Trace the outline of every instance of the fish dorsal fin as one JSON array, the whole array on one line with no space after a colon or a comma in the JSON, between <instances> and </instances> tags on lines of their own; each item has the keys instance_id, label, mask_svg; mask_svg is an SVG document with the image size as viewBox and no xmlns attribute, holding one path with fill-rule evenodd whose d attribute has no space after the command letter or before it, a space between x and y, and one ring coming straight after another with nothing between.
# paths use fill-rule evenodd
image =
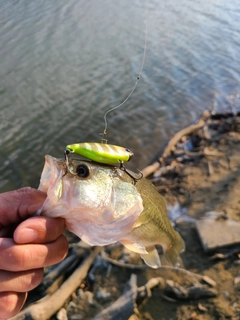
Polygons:
<instances>
[{"instance_id":1,"label":"fish dorsal fin","mask_svg":"<svg viewBox=\"0 0 240 320\"><path fill-rule=\"evenodd\" d=\"M120 241L128 250L141 254L146 254L148 253L145 248L145 247L138 243L134 242L129 242L122 240L124 241Z\"/></svg>"},{"instance_id":2,"label":"fish dorsal fin","mask_svg":"<svg viewBox=\"0 0 240 320\"><path fill-rule=\"evenodd\" d=\"M156 246L154 246L146 248L148 249L148 254L141 254L141 256L145 263L149 266L156 269L157 268L161 267L161 263L158 252L157 251L155 247Z\"/></svg>"}]
</instances>

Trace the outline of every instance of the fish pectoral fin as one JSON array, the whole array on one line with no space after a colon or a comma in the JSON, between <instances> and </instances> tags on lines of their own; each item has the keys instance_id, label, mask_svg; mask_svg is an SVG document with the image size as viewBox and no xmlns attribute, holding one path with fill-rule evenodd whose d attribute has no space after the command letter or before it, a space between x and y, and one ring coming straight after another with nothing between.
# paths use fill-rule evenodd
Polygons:
<instances>
[{"instance_id":1,"label":"fish pectoral fin","mask_svg":"<svg viewBox=\"0 0 240 320\"><path fill-rule=\"evenodd\" d=\"M133 226L133 230L135 228L137 228L145 224L147 224L151 222L151 218L147 218L146 220L146 216L148 215L148 210L149 212L151 211L149 208L145 210L144 213L144 219L140 214L140 216Z\"/></svg>"},{"instance_id":2,"label":"fish pectoral fin","mask_svg":"<svg viewBox=\"0 0 240 320\"><path fill-rule=\"evenodd\" d=\"M147 254L141 254L141 256L145 263L149 266L156 269L157 268L161 267L161 263L158 252L157 251L155 247L156 246L152 246L147 248L148 252Z\"/></svg>"},{"instance_id":3,"label":"fish pectoral fin","mask_svg":"<svg viewBox=\"0 0 240 320\"><path fill-rule=\"evenodd\" d=\"M120 241L125 247L131 251L141 254L146 254L148 253L145 248L145 247L140 244L141 243L133 242L129 242L122 240L124 241Z\"/></svg>"}]
</instances>

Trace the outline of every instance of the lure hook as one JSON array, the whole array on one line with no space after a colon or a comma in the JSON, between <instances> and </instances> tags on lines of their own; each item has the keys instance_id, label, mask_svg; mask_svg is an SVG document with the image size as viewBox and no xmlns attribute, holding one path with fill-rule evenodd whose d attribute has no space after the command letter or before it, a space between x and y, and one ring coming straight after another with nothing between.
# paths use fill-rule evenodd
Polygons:
<instances>
[{"instance_id":1,"label":"lure hook","mask_svg":"<svg viewBox=\"0 0 240 320\"><path fill-rule=\"evenodd\" d=\"M140 177L138 178L135 177L131 174L130 173L125 167L123 164L123 162L120 162L120 170L121 170L123 171L133 179L134 185L136 185L136 182L142 179L143 177L143 173L138 169L137 169L140 174Z\"/></svg>"},{"instance_id":2,"label":"lure hook","mask_svg":"<svg viewBox=\"0 0 240 320\"><path fill-rule=\"evenodd\" d=\"M68 154L71 153L67 150L65 150L64 155L65 162L66 166L66 171L62 177L63 177L68 173L69 173L75 176L78 174L73 172L72 172L69 167L69 161Z\"/></svg>"}]
</instances>

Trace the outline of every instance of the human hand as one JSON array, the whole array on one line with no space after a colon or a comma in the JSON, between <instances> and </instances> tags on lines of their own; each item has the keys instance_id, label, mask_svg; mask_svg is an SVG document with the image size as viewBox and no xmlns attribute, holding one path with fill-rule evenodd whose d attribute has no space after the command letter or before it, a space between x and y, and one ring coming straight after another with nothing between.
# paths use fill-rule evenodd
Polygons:
<instances>
[{"instance_id":1,"label":"human hand","mask_svg":"<svg viewBox=\"0 0 240 320\"><path fill-rule=\"evenodd\" d=\"M21 189L0 194L0 319L7 319L17 314L22 307L26 299L28 291L33 289L41 282L43 274L43 268L61 261L66 256L68 248L68 243L66 239L62 234L65 228L65 221L61 218L51 218L40 216L32 216L42 205L46 197L46 194L38 190L27 187Z\"/></svg>"}]
</instances>

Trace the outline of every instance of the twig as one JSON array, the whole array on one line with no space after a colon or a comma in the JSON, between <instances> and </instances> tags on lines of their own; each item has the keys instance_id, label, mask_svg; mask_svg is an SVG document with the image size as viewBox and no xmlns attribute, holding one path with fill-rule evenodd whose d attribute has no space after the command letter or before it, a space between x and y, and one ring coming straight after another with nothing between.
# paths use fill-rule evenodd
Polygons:
<instances>
[{"instance_id":1,"label":"twig","mask_svg":"<svg viewBox=\"0 0 240 320\"><path fill-rule=\"evenodd\" d=\"M137 312L136 298L137 296L137 276L134 274L132 274L130 279L125 290L125 291L122 296L118 299L111 305L110 306L99 313L92 319L95 320L112 320L116 319L121 320L125 320L129 318L134 312Z\"/></svg>"},{"instance_id":2,"label":"twig","mask_svg":"<svg viewBox=\"0 0 240 320\"><path fill-rule=\"evenodd\" d=\"M183 136L186 136L191 134L195 131L201 129L205 124L206 120L210 117L210 113L207 111L205 111L199 121L195 124L193 124L181 130L177 133L174 136L169 142L163 153L162 158L161 156L160 161L164 160L170 153L173 147L180 141Z\"/></svg>"},{"instance_id":3,"label":"twig","mask_svg":"<svg viewBox=\"0 0 240 320\"><path fill-rule=\"evenodd\" d=\"M175 296L174 297L177 299L183 300L192 299L198 299L202 297L214 297L218 295L218 293L216 289L210 288L206 285L197 285L186 288L171 280L167 280L166 283L166 288L165 292Z\"/></svg>"},{"instance_id":4,"label":"twig","mask_svg":"<svg viewBox=\"0 0 240 320\"><path fill-rule=\"evenodd\" d=\"M240 247L238 246L236 247L235 247L231 249L226 250L226 249L221 252L217 253L216 253L212 256L208 259L213 260L217 260L215 259L223 260L228 258L235 254L238 254L240 251Z\"/></svg>"},{"instance_id":5,"label":"twig","mask_svg":"<svg viewBox=\"0 0 240 320\"><path fill-rule=\"evenodd\" d=\"M208 174L209 176L214 174L214 169L212 165L212 162L210 161L208 161Z\"/></svg>"},{"instance_id":6,"label":"twig","mask_svg":"<svg viewBox=\"0 0 240 320\"><path fill-rule=\"evenodd\" d=\"M165 287L164 283L164 279L160 277L150 279L145 285L138 288L137 285L137 276L134 274L132 274L129 282L128 283L122 296L118 299L111 305L107 308L102 311L93 318L93 320L116 320L116 319L120 320L124 320L128 319L134 313L138 314L137 304L139 301L141 302L152 295L151 291L154 287L159 286L163 289Z\"/></svg>"},{"instance_id":7,"label":"twig","mask_svg":"<svg viewBox=\"0 0 240 320\"><path fill-rule=\"evenodd\" d=\"M141 265L127 264L123 262L115 260L115 259L110 258L103 248L102 252L101 250L101 255L102 259L116 266L131 269L145 269L150 268L145 264Z\"/></svg>"},{"instance_id":8,"label":"twig","mask_svg":"<svg viewBox=\"0 0 240 320\"><path fill-rule=\"evenodd\" d=\"M161 163L163 163L166 158L168 157L171 152L172 148L180 141L183 136L189 135L193 133L195 131L200 129L204 126L206 121L209 119L210 115L209 111L204 111L199 121L195 124L193 124L177 132L169 142L162 155L159 159L159 160L153 163L152 165L148 166L142 170L143 176L146 177L148 176L159 168Z\"/></svg>"},{"instance_id":9,"label":"twig","mask_svg":"<svg viewBox=\"0 0 240 320\"><path fill-rule=\"evenodd\" d=\"M81 248L80 249L76 249L70 254L60 263L51 271L44 277L42 283L44 286L48 286L49 284L50 283L55 280L64 273L68 272L69 268L71 268L74 262L79 261L81 254L82 256L85 252L85 250Z\"/></svg>"},{"instance_id":10,"label":"twig","mask_svg":"<svg viewBox=\"0 0 240 320\"><path fill-rule=\"evenodd\" d=\"M161 266L161 267L157 269L158 275L166 279L167 278L175 278L176 276L180 276L182 280L187 280L191 283L199 283L200 281L204 281L204 276L190 272L190 271L180 268L176 268L168 266ZM134 269L143 269L150 268L146 265L137 265L129 264L115 260L115 259L110 258L103 248L101 255L103 259L116 266L125 268Z\"/></svg>"}]
</instances>

